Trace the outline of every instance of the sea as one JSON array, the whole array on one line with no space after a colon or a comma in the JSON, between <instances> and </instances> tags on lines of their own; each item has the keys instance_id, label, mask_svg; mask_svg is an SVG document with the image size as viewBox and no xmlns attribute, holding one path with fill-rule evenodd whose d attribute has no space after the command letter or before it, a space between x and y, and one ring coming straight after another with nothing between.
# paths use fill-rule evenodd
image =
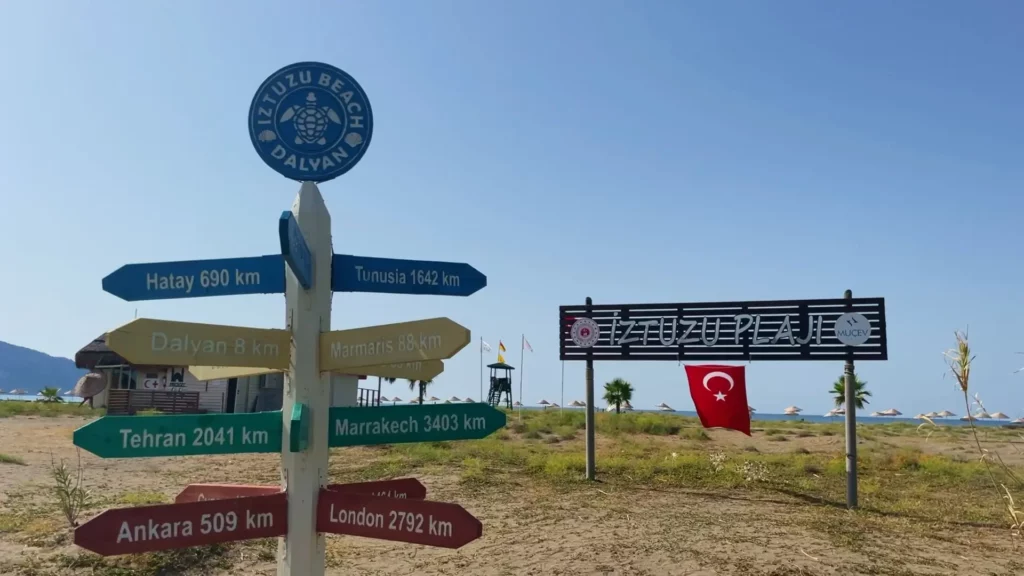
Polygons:
<instances>
[{"instance_id":1,"label":"sea","mask_svg":"<svg viewBox=\"0 0 1024 576\"><path fill-rule=\"evenodd\" d=\"M22 395L0 394L0 401L34 401L40 398L38 395ZM61 398L63 398L65 402L81 402L82 398L71 395L62 395Z\"/></svg>"},{"instance_id":2,"label":"sea","mask_svg":"<svg viewBox=\"0 0 1024 576\"><path fill-rule=\"evenodd\" d=\"M845 421L843 416L829 417L818 415L804 414L793 416L782 414L755 413L752 417L752 422L763 421L784 421L818 423L841 423ZM906 417L884 417L862 416L858 414L857 419L858 424L874 424L903 423L913 425L921 425L924 421ZM22 395L0 394L0 401L35 401L40 397L36 395ZM949 418L939 418L934 420L935 424L954 426L967 426L968 422L955 417ZM649 410L639 410L635 409L631 412L644 413L666 413L697 418L696 412L690 411L683 411L667 412L655 409ZM1010 424L1010 420L974 420L977 426L993 426L997 427ZM83 401L79 397L68 395L63 395L64 402L77 403ZM526 407L525 410L558 410L559 408ZM564 408L564 410L575 410L582 411L582 408Z\"/></svg>"},{"instance_id":3,"label":"sea","mask_svg":"<svg viewBox=\"0 0 1024 576\"><path fill-rule=\"evenodd\" d=\"M804 414L793 416L784 414L754 413L752 417L752 422L763 421L784 421L818 423L842 423L846 421L844 416L827 417L819 415ZM919 425L927 422L907 417L883 417L863 416L858 412L857 417L857 424L878 424L901 423L912 425ZM697 413L693 411L664 411L656 409L649 410L635 409L630 412L643 413L664 413L697 418ZM967 426L969 423L956 417L940 418L932 420L938 425L961 426ZM993 426L997 427L1011 424L1011 420L976 419L975 423L979 426ZM583 408L564 408L564 410L583 410ZM526 407L525 410L538 410L542 408ZM543 408L547 410L558 410L558 408Z\"/></svg>"}]
</instances>

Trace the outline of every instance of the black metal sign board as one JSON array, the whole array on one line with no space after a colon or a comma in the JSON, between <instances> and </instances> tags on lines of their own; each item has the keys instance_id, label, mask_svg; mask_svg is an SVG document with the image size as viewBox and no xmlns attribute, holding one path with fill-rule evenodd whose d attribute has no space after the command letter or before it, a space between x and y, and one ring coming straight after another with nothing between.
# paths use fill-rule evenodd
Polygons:
<instances>
[{"instance_id":1,"label":"black metal sign board","mask_svg":"<svg viewBox=\"0 0 1024 576\"><path fill-rule=\"evenodd\" d=\"M565 306L559 308L560 360L757 361L776 360L887 360L887 344L884 299L880 298L835 299L703 303L609 305L605 304Z\"/></svg>"}]
</instances>

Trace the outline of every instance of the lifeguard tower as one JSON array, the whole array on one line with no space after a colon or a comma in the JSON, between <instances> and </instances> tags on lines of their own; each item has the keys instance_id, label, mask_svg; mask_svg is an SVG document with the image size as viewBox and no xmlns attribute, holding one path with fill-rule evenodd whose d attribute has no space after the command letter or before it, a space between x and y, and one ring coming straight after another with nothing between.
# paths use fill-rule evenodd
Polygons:
<instances>
[{"instance_id":1,"label":"lifeguard tower","mask_svg":"<svg viewBox=\"0 0 1024 576\"><path fill-rule=\"evenodd\" d=\"M511 373L514 367L502 362L498 362L487 366L490 370L490 386L488 394L488 403L494 407L499 407L502 402L502 394L505 394L505 404L508 409L512 409L511 377Z\"/></svg>"}]
</instances>

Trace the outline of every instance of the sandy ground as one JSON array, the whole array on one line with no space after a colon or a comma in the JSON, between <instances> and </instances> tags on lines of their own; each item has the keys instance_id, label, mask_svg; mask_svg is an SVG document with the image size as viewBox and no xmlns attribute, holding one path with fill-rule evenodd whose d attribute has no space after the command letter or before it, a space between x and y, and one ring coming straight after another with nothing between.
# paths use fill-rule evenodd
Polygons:
<instances>
[{"instance_id":1,"label":"sandy ground","mask_svg":"<svg viewBox=\"0 0 1024 576\"><path fill-rule=\"evenodd\" d=\"M878 574L898 576L916 574L1024 574L1024 549L1014 548L1006 526L928 525L914 519L846 512L841 507L779 494L765 495L748 491L715 493L597 486L559 489L522 480L500 486L471 489L460 486L455 475L419 476L428 489L430 499L460 503L484 523L484 537L456 551L351 537L327 536L329 575L479 575L483 576L526 575L787 575ZM89 487L113 502L123 494L161 493L170 498L190 482L276 483L278 458L273 455L104 460L82 453ZM0 464L0 513L43 504L50 457L76 457L70 434L84 419L22 417L0 420L0 452L24 458L26 466ZM69 570L61 556L81 554L53 518L40 524L36 541L0 530L0 574L91 574L90 569ZM229 574L277 574L273 560L260 560L259 548L238 547L238 562ZM800 441L810 449L841 445L842 437L797 438L780 449L791 450ZM345 466L344 457L359 458L361 448L332 452L332 465ZM915 443L927 450L941 450L937 443L902 437L882 440ZM771 443L761 442L758 447L771 451Z\"/></svg>"}]
</instances>

